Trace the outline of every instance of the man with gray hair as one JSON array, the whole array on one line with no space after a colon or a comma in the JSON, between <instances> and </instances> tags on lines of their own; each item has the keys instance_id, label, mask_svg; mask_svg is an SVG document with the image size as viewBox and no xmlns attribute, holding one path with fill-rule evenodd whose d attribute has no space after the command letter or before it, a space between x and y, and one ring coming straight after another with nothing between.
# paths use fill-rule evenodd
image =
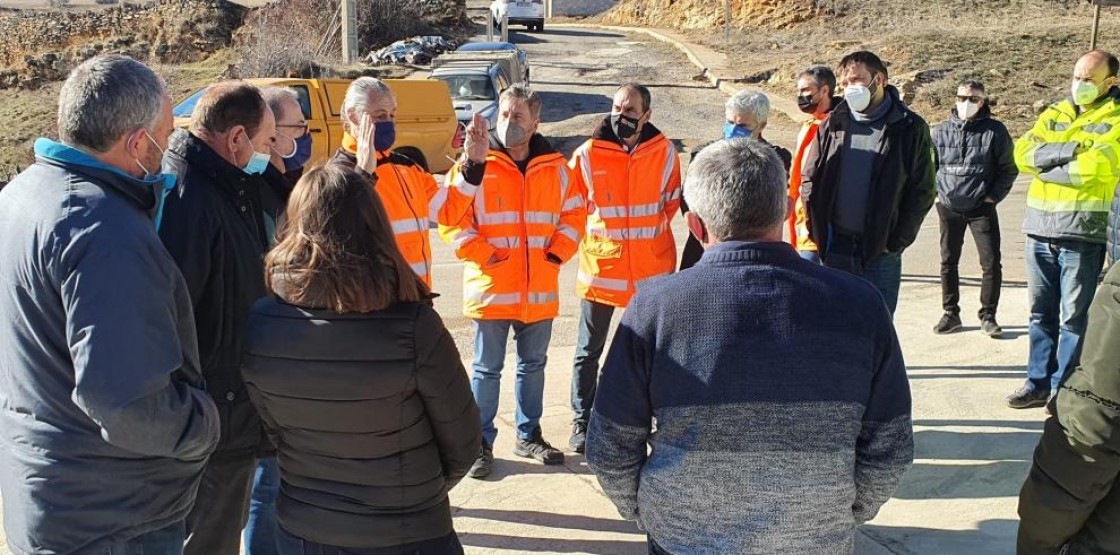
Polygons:
<instances>
[{"instance_id":1,"label":"man with gray hair","mask_svg":"<svg viewBox=\"0 0 1120 555\"><path fill-rule=\"evenodd\" d=\"M734 139L747 138L756 140L770 147L778 155L787 173L790 168L792 157L790 151L765 140L762 135L767 124L770 111L769 99L763 92L752 90L741 90L726 101L725 108L725 122L723 128L723 139ZM682 255L680 269L686 269L695 265L700 259L703 253L703 248L695 236L689 234ZM687 213L689 209L687 199L681 202L682 213ZM704 146L693 152L693 160L702 151Z\"/></svg>"},{"instance_id":2,"label":"man with gray hair","mask_svg":"<svg viewBox=\"0 0 1120 555\"><path fill-rule=\"evenodd\" d=\"M141 62L113 54L89 59L73 71L60 91L58 119L59 142L40 138L35 144L36 162L0 192L0 281L8 294L0 296L0 478L7 542L15 553L181 553L185 531L184 520L194 503L203 468L219 437L219 414L203 383L190 297L185 281L157 235L168 180L159 167L173 124L170 100L164 82Z\"/></svg>"},{"instance_id":3,"label":"man with gray hair","mask_svg":"<svg viewBox=\"0 0 1120 555\"><path fill-rule=\"evenodd\" d=\"M781 238L790 209L785 172L773 151L761 142L741 139L714 143L702 152L689 169L684 192L690 204L689 227L708 249L697 266L651 283L634 297L612 342L593 412L587 444L587 462L624 518L635 520L649 535L650 553L853 553L855 526L872 518L894 490L913 457L910 392L901 350L889 315L876 289L864 280L805 261Z\"/></svg>"}]
</instances>

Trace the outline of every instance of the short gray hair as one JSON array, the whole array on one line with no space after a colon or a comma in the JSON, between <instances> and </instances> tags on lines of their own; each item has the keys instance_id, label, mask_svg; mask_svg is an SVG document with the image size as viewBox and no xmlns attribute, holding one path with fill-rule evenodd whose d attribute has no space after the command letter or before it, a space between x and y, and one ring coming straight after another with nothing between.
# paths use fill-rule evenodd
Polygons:
<instances>
[{"instance_id":1,"label":"short gray hair","mask_svg":"<svg viewBox=\"0 0 1120 555\"><path fill-rule=\"evenodd\" d=\"M755 240L771 232L786 219L788 210L788 183L784 166L772 147L759 141L747 139L720 140L704 148L690 165L684 188L684 196L689 207L704 223L710 235L718 241L737 240Z\"/></svg>"},{"instance_id":2,"label":"short gray hair","mask_svg":"<svg viewBox=\"0 0 1120 555\"><path fill-rule=\"evenodd\" d=\"M159 119L168 95L166 83L147 66L129 57L114 54L94 57L75 68L64 83L59 96L58 119L58 131L62 143L99 152L106 152L124 135L138 129L153 130Z\"/></svg>"},{"instance_id":3,"label":"short gray hair","mask_svg":"<svg viewBox=\"0 0 1120 555\"><path fill-rule=\"evenodd\" d=\"M372 77L367 76L356 79L349 87L344 98L341 112L343 121L348 123L348 116L351 111L355 112L360 116L366 114L369 97L372 93L393 95L392 91L382 80Z\"/></svg>"},{"instance_id":4,"label":"short gray hair","mask_svg":"<svg viewBox=\"0 0 1120 555\"><path fill-rule=\"evenodd\" d=\"M518 84L511 86L501 93L500 97L500 101L508 101L512 99L518 99L527 103L531 113L534 118L539 118L542 110L542 102L538 93L526 86Z\"/></svg>"},{"instance_id":5,"label":"short gray hair","mask_svg":"<svg viewBox=\"0 0 1120 555\"><path fill-rule=\"evenodd\" d=\"M767 123L770 110L770 104L767 96L763 93L759 91L745 90L741 90L727 100L725 107L727 112L732 114L741 115L753 115L758 119L759 123Z\"/></svg>"},{"instance_id":6,"label":"short gray hair","mask_svg":"<svg viewBox=\"0 0 1120 555\"><path fill-rule=\"evenodd\" d=\"M296 103L299 108L299 96L295 89L289 87L267 86L261 88L261 94L269 108L271 109L276 119L280 118L284 102L290 100Z\"/></svg>"}]
</instances>

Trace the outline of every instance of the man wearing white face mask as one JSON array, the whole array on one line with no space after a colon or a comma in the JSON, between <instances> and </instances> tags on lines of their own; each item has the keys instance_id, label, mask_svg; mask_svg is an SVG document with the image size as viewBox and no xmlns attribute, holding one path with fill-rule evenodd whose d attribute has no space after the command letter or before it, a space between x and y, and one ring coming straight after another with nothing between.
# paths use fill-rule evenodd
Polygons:
<instances>
[{"instance_id":1,"label":"man wearing white face mask","mask_svg":"<svg viewBox=\"0 0 1120 555\"><path fill-rule=\"evenodd\" d=\"M959 264L966 228L972 229L983 272L980 317L982 333L996 338L1003 333L995 318L1000 294L1002 275L1000 244L1000 230L996 207L1008 194L1018 173L1013 157L1013 140L1003 123L992 118L983 83L969 80L959 86L951 119L937 126L933 132L936 159L938 196L937 207L941 232L941 278L944 314L934 329L937 334L951 333L961 329L959 298Z\"/></svg>"},{"instance_id":2,"label":"man wearing white face mask","mask_svg":"<svg viewBox=\"0 0 1120 555\"><path fill-rule=\"evenodd\" d=\"M1104 261L1109 208L1120 176L1120 89L1116 88L1120 63L1110 52L1094 51L1083 55L1075 65L1069 98L1050 106L1032 129L1015 143L1015 160L1020 169L1034 176L1027 193L1027 209L1023 230L1027 237L1025 256L1031 312L1029 325L1030 345L1027 383L1006 399L1012 408L1041 407L1056 394L1064 375L1078 365L1089 309Z\"/></svg>"},{"instance_id":3,"label":"man wearing white face mask","mask_svg":"<svg viewBox=\"0 0 1120 555\"><path fill-rule=\"evenodd\" d=\"M174 134L163 164L179 176L178 187L169 195L160 234L164 244L178 265L193 304L203 374L208 390L218 407L222 425L222 436L216 452L207 463L195 506L187 518L186 554L235 555L240 551L240 532L247 520L250 489L259 457L272 451L257 412L250 401L240 371L246 322L252 304L267 294L264 282L263 257L269 247L261 189L266 186L261 174L268 168L276 134L276 118L257 88L245 83L233 81L214 84L207 89L195 108L190 129Z\"/></svg>"},{"instance_id":4,"label":"man wearing white face mask","mask_svg":"<svg viewBox=\"0 0 1120 555\"><path fill-rule=\"evenodd\" d=\"M491 473L500 384L509 332L513 329L517 355L515 391L517 402L515 455L551 465L563 463L564 454L543 439L540 424L543 409L544 371L554 318L559 314L559 268L577 253L587 217L586 194L580 171L570 171L564 157L537 131L542 107L539 95L517 84L501 93L497 131L488 135L484 118L476 114L468 130L463 159L447 175L446 201L439 204L438 213L441 237L456 248L456 256L464 261L464 314L474 321L475 337L472 389L480 411L484 443L469 476L480 480Z\"/></svg>"},{"instance_id":5,"label":"man wearing white face mask","mask_svg":"<svg viewBox=\"0 0 1120 555\"><path fill-rule=\"evenodd\" d=\"M888 84L887 67L874 53L862 51L850 54L841 60L838 68L839 84L844 90L844 100L821 126L802 166L802 196L808 207L810 237L818 246L824 265L864 277L878 288L892 314L896 308L901 280L902 252L913 243L936 196L932 146L928 126L923 119L904 105L897 89Z\"/></svg>"}]
</instances>

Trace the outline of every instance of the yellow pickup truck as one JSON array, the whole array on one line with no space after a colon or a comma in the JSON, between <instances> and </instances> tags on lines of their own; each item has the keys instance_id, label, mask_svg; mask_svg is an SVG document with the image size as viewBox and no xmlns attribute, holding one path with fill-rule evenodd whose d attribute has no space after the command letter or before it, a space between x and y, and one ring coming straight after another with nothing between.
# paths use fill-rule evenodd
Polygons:
<instances>
[{"instance_id":1,"label":"yellow pickup truck","mask_svg":"<svg viewBox=\"0 0 1120 555\"><path fill-rule=\"evenodd\" d=\"M396 151L401 152L435 173L444 173L449 169L461 150L463 138L447 87L442 81L427 79L388 79L384 81L394 93L398 102ZM338 79L262 78L245 80L255 86L285 86L295 90L313 138L313 154L309 164L325 162L340 147L342 136L341 106L351 80ZM176 127L188 127L196 103L206 89L201 89L177 104L173 110Z\"/></svg>"}]
</instances>

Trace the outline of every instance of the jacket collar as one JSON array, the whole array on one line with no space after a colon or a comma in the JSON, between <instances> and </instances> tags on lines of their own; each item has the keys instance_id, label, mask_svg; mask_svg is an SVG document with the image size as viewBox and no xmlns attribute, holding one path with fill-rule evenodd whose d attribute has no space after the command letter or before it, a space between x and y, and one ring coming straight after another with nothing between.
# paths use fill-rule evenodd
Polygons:
<instances>
[{"instance_id":1,"label":"jacket collar","mask_svg":"<svg viewBox=\"0 0 1120 555\"><path fill-rule=\"evenodd\" d=\"M965 120L961 119L955 106L951 110L950 119L958 128L963 128L970 124L990 119L992 115L990 108L986 101L984 105L973 119L969 120Z\"/></svg>"},{"instance_id":2,"label":"jacket collar","mask_svg":"<svg viewBox=\"0 0 1120 555\"><path fill-rule=\"evenodd\" d=\"M611 126L611 120L610 116L606 116L598 125L595 130L592 138L598 140L605 141L616 145L621 149L625 150L624 143L616 134ZM647 122L642 129L638 140L631 152L635 151L642 145L652 141L662 135L661 131L651 123Z\"/></svg>"},{"instance_id":3,"label":"jacket collar","mask_svg":"<svg viewBox=\"0 0 1120 555\"><path fill-rule=\"evenodd\" d=\"M543 157L551 155L558 154L549 141L540 134L536 133L531 137L529 145L529 156L527 160L527 167L533 166L537 159ZM495 132L491 130L490 137L490 147L491 155L496 155L498 159L502 159L515 166L517 165L508 151L499 141Z\"/></svg>"},{"instance_id":4,"label":"jacket collar","mask_svg":"<svg viewBox=\"0 0 1120 555\"><path fill-rule=\"evenodd\" d=\"M787 264L800 260L799 254L786 242L762 242L728 241L715 244L706 249L699 264L703 265L742 262L755 262Z\"/></svg>"},{"instance_id":5,"label":"jacket collar","mask_svg":"<svg viewBox=\"0 0 1120 555\"><path fill-rule=\"evenodd\" d=\"M886 94L890 97L891 103L890 111L884 116L885 124L889 126L902 122L908 122L913 119L913 114L906 105L902 102L900 94L897 88L892 85L886 85L885 90ZM840 130L845 129L851 119L851 115L852 111L846 100L841 100L839 104L834 108L830 121L830 125L834 125L836 129Z\"/></svg>"},{"instance_id":6,"label":"jacket collar","mask_svg":"<svg viewBox=\"0 0 1120 555\"><path fill-rule=\"evenodd\" d=\"M108 186L117 191L146 211L153 217L157 216L161 203L162 195L157 196L157 191L164 194L168 189L168 183L161 177L141 179L130 175L93 157L82 150L45 138L38 138L34 145L34 152L38 162L54 166L79 175L98 183ZM173 188L174 182L169 183Z\"/></svg>"},{"instance_id":7,"label":"jacket collar","mask_svg":"<svg viewBox=\"0 0 1120 555\"><path fill-rule=\"evenodd\" d=\"M1063 111L1067 108L1070 116L1075 119L1087 113L1099 108L1109 102L1120 102L1120 88L1116 87L1112 87L1107 93L1090 105L1084 107L1078 106L1072 96L1067 96L1066 99L1053 106L1053 107Z\"/></svg>"},{"instance_id":8,"label":"jacket collar","mask_svg":"<svg viewBox=\"0 0 1120 555\"><path fill-rule=\"evenodd\" d=\"M258 175L249 175L220 156L207 144L203 140L184 130L173 134L168 150L191 166L193 172L201 172L209 176L215 184L229 191L239 191L245 189L247 183L259 186L262 178Z\"/></svg>"}]
</instances>

